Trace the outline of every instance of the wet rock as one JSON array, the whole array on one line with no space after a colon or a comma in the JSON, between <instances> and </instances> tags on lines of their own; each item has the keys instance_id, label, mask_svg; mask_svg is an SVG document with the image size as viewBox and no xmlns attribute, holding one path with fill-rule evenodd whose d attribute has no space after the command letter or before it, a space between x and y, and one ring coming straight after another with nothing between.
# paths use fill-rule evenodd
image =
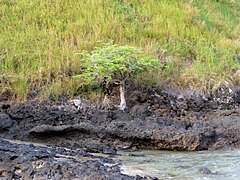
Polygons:
<instances>
[{"instance_id":1,"label":"wet rock","mask_svg":"<svg viewBox=\"0 0 240 180\"><path fill-rule=\"evenodd\" d=\"M87 144L85 147L87 151L88 152L97 153L101 152L101 150L97 144Z\"/></svg>"},{"instance_id":2,"label":"wet rock","mask_svg":"<svg viewBox=\"0 0 240 180\"><path fill-rule=\"evenodd\" d=\"M105 145L102 149L102 153L105 154L116 155L117 154L116 150L112 149L113 148L105 147Z\"/></svg>"},{"instance_id":3,"label":"wet rock","mask_svg":"<svg viewBox=\"0 0 240 180\"><path fill-rule=\"evenodd\" d=\"M218 173L213 172L209 169L206 167L201 167L203 168L199 168L198 171L198 172L202 174L213 175L217 175Z\"/></svg>"},{"instance_id":4,"label":"wet rock","mask_svg":"<svg viewBox=\"0 0 240 180\"><path fill-rule=\"evenodd\" d=\"M132 142L130 141L125 140L127 141L123 141L116 139L115 141L114 139L113 146L118 150L123 150L130 149L132 145Z\"/></svg>"},{"instance_id":5,"label":"wet rock","mask_svg":"<svg viewBox=\"0 0 240 180\"><path fill-rule=\"evenodd\" d=\"M115 152L117 151L109 147L101 145L93 144L87 144L85 147L87 152L98 153L108 154L110 155L114 155L118 154Z\"/></svg>"},{"instance_id":6,"label":"wet rock","mask_svg":"<svg viewBox=\"0 0 240 180\"><path fill-rule=\"evenodd\" d=\"M109 164L116 164L114 160L109 158L104 157L100 157L101 162Z\"/></svg>"},{"instance_id":7,"label":"wet rock","mask_svg":"<svg viewBox=\"0 0 240 180\"><path fill-rule=\"evenodd\" d=\"M79 150L76 155L81 156L87 156L88 155L86 151L84 150Z\"/></svg>"},{"instance_id":8,"label":"wet rock","mask_svg":"<svg viewBox=\"0 0 240 180\"><path fill-rule=\"evenodd\" d=\"M143 154L141 154L129 153L129 156L136 157L145 157L145 155Z\"/></svg>"}]
</instances>

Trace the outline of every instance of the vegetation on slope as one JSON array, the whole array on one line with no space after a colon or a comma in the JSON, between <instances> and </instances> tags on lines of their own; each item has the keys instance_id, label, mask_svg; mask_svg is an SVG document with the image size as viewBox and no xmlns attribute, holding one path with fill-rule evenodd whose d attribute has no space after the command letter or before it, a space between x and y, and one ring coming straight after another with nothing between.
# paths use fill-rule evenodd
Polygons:
<instances>
[{"instance_id":1,"label":"vegetation on slope","mask_svg":"<svg viewBox=\"0 0 240 180\"><path fill-rule=\"evenodd\" d=\"M81 58L79 54L83 51L91 51L96 47L100 47L105 43L111 42L115 44L132 46L142 49L146 54L158 58L166 65L165 69L156 74L152 80L152 75L144 76L149 81L160 84L167 80L179 86L201 88L205 87L210 81L215 84L224 81L234 84L239 84L240 50L240 1L234 0L204 0L200 1L194 0L103 0L20 0L0 0L0 94L7 94L18 99L26 98L31 89L38 90L46 95L64 93L73 96L82 85L73 76L79 73L81 65Z\"/></svg>"}]
</instances>

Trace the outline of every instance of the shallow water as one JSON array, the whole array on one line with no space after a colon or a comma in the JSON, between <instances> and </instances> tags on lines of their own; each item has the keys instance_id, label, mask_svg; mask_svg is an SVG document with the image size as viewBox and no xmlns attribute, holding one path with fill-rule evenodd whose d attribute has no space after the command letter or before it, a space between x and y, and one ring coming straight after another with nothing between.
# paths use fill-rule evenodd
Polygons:
<instances>
[{"instance_id":1,"label":"shallow water","mask_svg":"<svg viewBox=\"0 0 240 180\"><path fill-rule=\"evenodd\" d=\"M123 174L135 176L136 175L156 177L162 180L168 179L175 180L240 180L240 148L235 150L221 151L212 151L190 152L159 151L155 150L133 151L135 152L125 151L118 151L119 156L112 157L116 162L121 163L121 170ZM7 140L7 141L18 144L33 144L36 146L42 146L46 147L46 145L40 143L36 143L14 140ZM199 172L199 169L204 167L208 168L213 174L203 174ZM60 156L59 158L63 160L63 161L67 161L68 156ZM100 154L96 155L109 157L108 155ZM87 158L83 158L84 161L88 160Z\"/></svg>"},{"instance_id":2,"label":"shallow water","mask_svg":"<svg viewBox=\"0 0 240 180\"><path fill-rule=\"evenodd\" d=\"M208 151L194 152L181 152L159 151L140 151L132 152L122 151L118 152L123 156L118 156L115 160L123 163L121 166L122 173L130 175L136 175L157 177L160 179L187 180L240 180L240 150L230 150L228 151L218 151L212 152ZM199 168L205 167L215 174L203 174L199 172Z\"/></svg>"}]
</instances>

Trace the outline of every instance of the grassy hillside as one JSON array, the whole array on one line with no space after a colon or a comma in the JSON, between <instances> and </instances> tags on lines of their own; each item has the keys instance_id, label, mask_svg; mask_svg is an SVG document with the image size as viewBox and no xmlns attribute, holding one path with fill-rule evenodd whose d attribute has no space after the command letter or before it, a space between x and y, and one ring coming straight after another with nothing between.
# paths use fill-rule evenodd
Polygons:
<instances>
[{"instance_id":1,"label":"grassy hillside","mask_svg":"<svg viewBox=\"0 0 240 180\"><path fill-rule=\"evenodd\" d=\"M76 54L85 50L90 51L95 47L108 42L116 44L134 46L143 49L145 53L154 56L168 65L164 72L155 75L150 81L160 84L165 81L184 87L204 88L211 82L216 84L225 81L234 84L238 84L240 79L239 75L240 63L240 1L236 0L152 0L37 0L0 0L0 93L19 99L26 98L31 89L41 90L44 95L64 93L73 95L79 87L79 82L70 77L81 67L80 57ZM150 80L150 74L146 80Z\"/></svg>"}]
</instances>

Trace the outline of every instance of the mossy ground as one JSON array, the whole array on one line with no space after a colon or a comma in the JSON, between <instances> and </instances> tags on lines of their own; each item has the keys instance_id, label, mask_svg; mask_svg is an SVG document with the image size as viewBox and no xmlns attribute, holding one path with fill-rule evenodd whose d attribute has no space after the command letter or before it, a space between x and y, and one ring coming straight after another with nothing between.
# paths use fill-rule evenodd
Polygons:
<instances>
[{"instance_id":1,"label":"mossy ground","mask_svg":"<svg viewBox=\"0 0 240 180\"><path fill-rule=\"evenodd\" d=\"M145 53L155 57L167 64L166 68L158 74L149 74L144 76L147 83L156 83L160 85L167 81L173 84L183 87L205 88L211 81L214 85L224 81L235 85L239 84L240 54L240 1L234 0L204 0L200 1L194 0L106 0L31 0L0 0L0 94L6 94L19 100L26 99L31 89L39 90L45 97L51 94L66 94L72 96L77 93L80 87L79 80L72 79L71 75L75 74L81 66L81 58L78 53L84 51L91 51L95 47L110 42L114 44L129 45L142 49Z\"/></svg>"}]
</instances>

